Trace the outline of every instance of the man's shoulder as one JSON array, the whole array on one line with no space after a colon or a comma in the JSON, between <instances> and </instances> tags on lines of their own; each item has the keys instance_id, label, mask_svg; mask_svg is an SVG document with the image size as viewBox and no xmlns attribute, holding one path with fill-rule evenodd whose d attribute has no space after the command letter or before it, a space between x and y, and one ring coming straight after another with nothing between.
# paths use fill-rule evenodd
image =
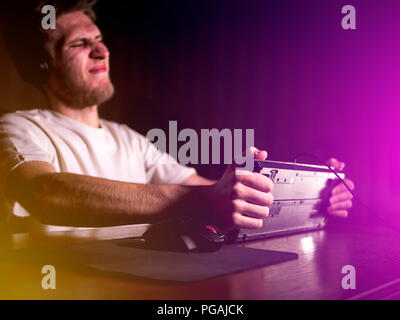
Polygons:
<instances>
[{"instance_id":1,"label":"man's shoulder","mask_svg":"<svg viewBox=\"0 0 400 320\"><path fill-rule=\"evenodd\" d=\"M20 110L13 112L9 112L4 114L0 116L0 133L3 137L6 136L18 136L23 137L24 135L27 137L46 137L46 132L47 124L49 116L41 109L32 109L28 110Z\"/></svg>"},{"instance_id":2,"label":"man's shoulder","mask_svg":"<svg viewBox=\"0 0 400 320\"><path fill-rule=\"evenodd\" d=\"M46 114L45 114L44 110L40 109L30 109L28 110L18 110L14 112L9 112L5 113L0 116L0 120L3 122L23 120L25 119L27 120L32 119L30 120L39 119L45 117Z\"/></svg>"}]
</instances>

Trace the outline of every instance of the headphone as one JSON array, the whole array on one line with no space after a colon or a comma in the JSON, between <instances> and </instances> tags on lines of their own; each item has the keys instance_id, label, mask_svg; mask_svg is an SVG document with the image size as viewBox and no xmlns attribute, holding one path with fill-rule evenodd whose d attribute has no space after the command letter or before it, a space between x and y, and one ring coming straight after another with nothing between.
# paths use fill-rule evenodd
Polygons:
<instances>
[{"instance_id":1,"label":"headphone","mask_svg":"<svg viewBox=\"0 0 400 320\"><path fill-rule=\"evenodd\" d=\"M30 4L23 8L15 7L16 10L10 10L9 16L7 17L3 27L3 35L4 43L7 49L9 56L14 63L18 73L22 79L40 89L47 82L52 71L52 58L45 50L43 40L43 36L37 28L36 18L32 15L36 7L36 3L33 8Z\"/></svg>"},{"instance_id":2,"label":"headphone","mask_svg":"<svg viewBox=\"0 0 400 320\"><path fill-rule=\"evenodd\" d=\"M44 61L39 64L41 70L42 70L47 73L48 73L49 69L49 66L47 61Z\"/></svg>"},{"instance_id":3,"label":"headphone","mask_svg":"<svg viewBox=\"0 0 400 320\"><path fill-rule=\"evenodd\" d=\"M36 86L40 87L47 82L48 78L50 77L51 71L51 59L48 53L43 50L42 50L40 59L39 60L39 67L37 70L37 77Z\"/></svg>"}]
</instances>

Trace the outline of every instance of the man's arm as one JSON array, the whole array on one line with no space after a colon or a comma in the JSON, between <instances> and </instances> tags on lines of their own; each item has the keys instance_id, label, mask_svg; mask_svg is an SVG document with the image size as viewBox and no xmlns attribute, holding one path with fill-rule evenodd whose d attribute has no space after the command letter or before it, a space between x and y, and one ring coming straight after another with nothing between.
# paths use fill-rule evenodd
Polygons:
<instances>
[{"instance_id":1,"label":"man's arm","mask_svg":"<svg viewBox=\"0 0 400 320\"><path fill-rule=\"evenodd\" d=\"M261 228L262 220L267 216L272 202L272 181L259 173L250 173L237 175L230 165L222 177L215 184L207 185L162 185L129 183L70 173L57 173L51 164L39 161L22 163L10 173L6 182L6 196L11 202L17 201L43 224L71 226L90 226L94 227L153 222L160 219L193 215L200 218L205 217L203 222L220 226L225 229L236 228Z\"/></svg>"},{"instance_id":2,"label":"man's arm","mask_svg":"<svg viewBox=\"0 0 400 320\"><path fill-rule=\"evenodd\" d=\"M152 222L159 219L184 214L184 209L204 192L204 187L196 187L176 185L162 185L129 183L70 173L57 173L51 164L37 161L23 163L11 172L6 183L6 197L12 201L17 201L35 217L44 224L71 226L91 226L95 227Z\"/></svg>"}]
</instances>

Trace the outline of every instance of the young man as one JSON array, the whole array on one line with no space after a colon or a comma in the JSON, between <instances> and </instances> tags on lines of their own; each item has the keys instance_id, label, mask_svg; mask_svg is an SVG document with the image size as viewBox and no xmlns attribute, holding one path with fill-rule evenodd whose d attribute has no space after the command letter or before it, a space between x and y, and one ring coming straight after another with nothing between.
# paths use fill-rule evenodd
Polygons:
<instances>
[{"instance_id":1,"label":"young man","mask_svg":"<svg viewBox=\"0 0 400 320\"><path fill-rule=\"evenodd\" d=\"M32 52L33 56L39 58L31 66L30 74L26 72L27 62L21 62L21 44L26 39L11 39L10 52L23 77L43 90L47 99L47 108L7 114L0 119L0 190L14 216L29 217L52 230L52 226L97 227L153 222L166 218L191 215L202 218L204 223L217 225L226 230L233 228L260 228L272 202L272 181L259 173L237 174L231 165L227 168L221 179L215 182L199 176L194 169L180 165L167 154L160 152L142 136L126 126L99 118L98 106L113 96L114 89L109 76L109 52L102 40L101 32L94 22L96 17L89 1L53 1L57 11L56 30L41 30L38 18L35 29L26 29L26 37L35 41L38 52ZM343 185L339 185L332 190L328 212L340 216L347 216L347 211L351 206L351 195ZM253 148L255 158L262 159L266 158L266 152ZM332 158L330 164L341 170L344 164ZM353 183L347 179L348 184L353 189ZM35 12L40 16L41 6ZM33 31L40 36L30 36Z\"/></svg>"}]
</instances>

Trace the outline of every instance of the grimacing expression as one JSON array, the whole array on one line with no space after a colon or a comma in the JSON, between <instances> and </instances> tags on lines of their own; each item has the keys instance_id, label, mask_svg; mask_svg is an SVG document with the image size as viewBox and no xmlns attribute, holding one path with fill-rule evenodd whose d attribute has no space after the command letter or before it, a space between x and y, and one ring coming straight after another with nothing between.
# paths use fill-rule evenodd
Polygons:
<instances>
[{"instance_id":1,"label":"grimacing expression","mask_svg":"<svg viewBox=\"0 0 400 320\"><path fill-rule=\"evenodd\" d=\"M78 109L103 103L112 97L114 89L109 76L109 52L103 41L102 34L98 28L86 14L81 11L70 12L57 17L56 29L48 31L48 39L45 44L45 49L50 55L52 62L51 74L48 81L45 85L45 89L49 90L70 107Z\"/></svg>"}]
</instances>

